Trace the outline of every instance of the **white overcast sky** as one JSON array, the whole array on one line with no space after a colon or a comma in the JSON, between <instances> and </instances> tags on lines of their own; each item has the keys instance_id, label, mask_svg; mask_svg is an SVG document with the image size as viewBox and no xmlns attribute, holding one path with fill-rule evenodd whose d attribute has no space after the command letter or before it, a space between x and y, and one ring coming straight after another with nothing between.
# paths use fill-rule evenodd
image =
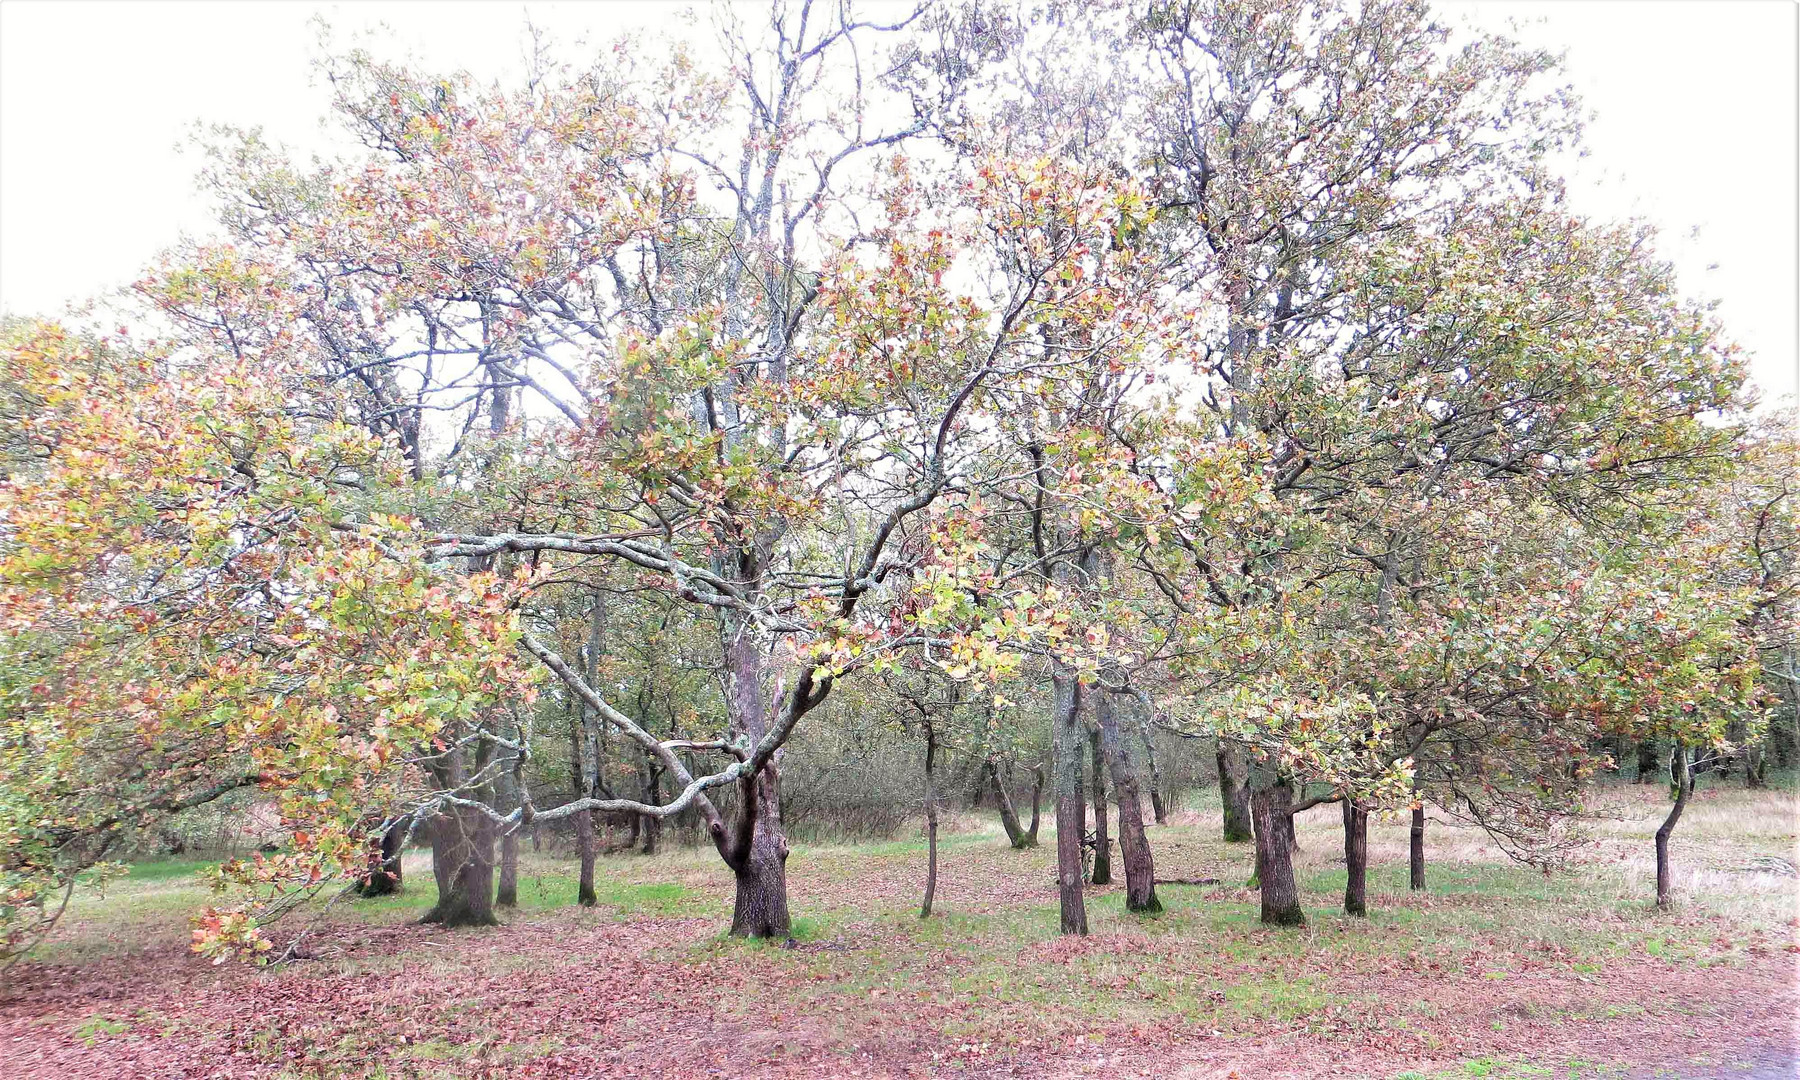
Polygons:
<instances>
[{"instance_id":1,"label":"white overcast sky","mask_svg":"<svg viewBox=\"0 0 1800 1080\"><path fill-rule=\"evenodd\" d=\"M464 2L359 3L6 0L0 3L0 309L53 315L67 304L125 284L179 233L208 230L207 208L191 183L198 159L177 149L196 120L262 126L269 137L305 150L331 149L318 123L327 95L311 78L311 16L321 12L342 34L383 24L423 62L491 78L519 65L525 14L564 41L609 42L622 31L678 18L682 6L651 2L572 3ZM1789 0L1456 0L1439 5L1448 18L1500 29L1515 19L1524 41L1567 52L1568 75L1591 109L1587 159L1569 163L1577 209L1600 217L1649 219L1663 230L1662 251L1678 265L1684 290L1715 300L1731 335L1751 352L1754 377L1769 399L1794 393L1796 381L1796 158L1796 6Z\"/></svg>"}]
</instances>

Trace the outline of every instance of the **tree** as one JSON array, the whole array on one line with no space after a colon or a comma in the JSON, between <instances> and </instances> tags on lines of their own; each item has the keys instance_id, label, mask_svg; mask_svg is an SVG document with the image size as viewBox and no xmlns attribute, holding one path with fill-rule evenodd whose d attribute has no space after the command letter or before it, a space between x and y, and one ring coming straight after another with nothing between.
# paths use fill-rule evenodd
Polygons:
<instances>
[{"instance_id":1,"label":"tree","mask_svg":"<svg viewBox=\"0 0 1800 1080\"><path fill-rule=\"evenodd\" d=\"M35 405L11 433L35 460L0 491L7 523L0 569L5 606L7 883L6 951L13 953L54 921L53 898L132 835L171 813L250 785L273 792L293 833L293 851L227 872L266 885L318 885L324 872L357 872L366 864L364 833L371 809L391 802L404 782L403 755L499 697L532 693L512 657L512 617L492 576L443 581L406 549L407 525L391 519L383 552L343 516L358 488L397 467L365 433L294 413L292 373L272 354L253 364L230 355L182 359L113 342L102 357L51 325L16 341L6 354L12 385ZM261 946L252 918L238 910L211 919L196 945L210 950Z\"/></svg>"}]
</instances>

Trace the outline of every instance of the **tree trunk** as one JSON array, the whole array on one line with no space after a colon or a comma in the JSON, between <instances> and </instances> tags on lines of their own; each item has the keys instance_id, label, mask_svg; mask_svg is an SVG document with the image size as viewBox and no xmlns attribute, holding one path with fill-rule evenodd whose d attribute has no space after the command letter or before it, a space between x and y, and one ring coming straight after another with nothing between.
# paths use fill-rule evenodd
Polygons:
<instances>
[{"instance_id":1,"label":"tree trunk","mask_svg":"<svg viewBox=\"0 0 1800 1080\"><path fill-rule=\"evenodd\" d=\"M1252 840L1252 827L1248 786L1248 771L1241 747L1229 740L1221 739L1218 744L1217 759L1219 786L1223 810L1223 837L1226 842L1235 843Z\"/></svg>"},{"instance_id":2,"label":"tree trunk","mask_svg":"<svg viewBox=\"0 0 1800 1080\"><path fill-rule=\"evenodd\" d=\"M1767 756L1760 744L1745 747L1743 752L1745 756L1745 786L1750 789L1765 787Z\"/></svg>"},{"instance_id":3,"label":"tree trunk","mask_svg":"<svg viewBox=\"0 0 1800 1080\"><path fill-rule=\"evenodd\" d=\"M1038 846L1035 834L1036 814L1034 807L1034 830L1028 835L1020 825L1011 796L1001 778L998 765L990 758L984 766L996 795L1002 824L1011 845L1015 850ZM1041 770L1038 782L1041 788Z\"/></svg>"},{"instance_id":4,"label":"tree trunk","mask_svg":"<svg viewBox=\"0 0 1800 1080\"><path fill-rule=\"evenodd\" d=\"M424 923L438 923L449 927L497 925L493 911L494 883L493 848L496 826L486 814L474 808L452 807L437 816L433 823L432 840L434 867L439 893L435 906L420 920Z\"/></svg>"},{"instance_id":5,"label":"tree trunk","mask_svg":"<svg viewBox=\"0 0 1800 1080\"><path fill-rule=\"evenodd\" d=\"M1092 767L1092 802L1095 825L1094 857L1091 882L1096 885L1111 884L1110 850L1111 846L1108 803L1105 780L1106 774L1103 759L1101 730L1097 727L1089 732ZM1105 691L1095 694L1096 699L1105 697Z\"/></svg>"},{"instance_id":6,"label":"tree trunk","mask_svg":"<svg viewBox=\"0 0 1800 1080\"><path fill-rule=\"evenodd\" d=\"M502 836L500 843L500 871L495 901L495 905L501 907L517 907L517 884L518 828L513 828Z\"/></svg>"},{"instance_id":7,"label":"tree trunk","mask_svg":"<svg viewBox=\"0 0 1800 1080\"><path fill-rule=\"evenodd\" d=\"M1676 742L1671 757L1671 771L1675 796L1671 810L1655 834L1656 874L1656 907L1667 911L1672 901L1671 870L1668 847L1670 838L1692 791L1693 777L1688 765L1687 750L1684 744Z\"/></svg>"},{"instance_id":8,"label":"tree trunk","mask_svg":"<svg viewBox=\"0 0 1800 1080\"><path fill-rule=\"evenodd\" d=\"M1081 758L1085 742L1080 724L1081 686L1073 672L1061 670L1063 666L1058 662L1052 676L1055 698L1055 713L1053 725L1054 792L1056 803L1058 872L1061 933L1087 935L1088 928L1083 891L1082 839L1085 828L1085 811L1081 786Z\"/></svg>"},{"instance_id":9,"label":"tree trunk","mask_svg":"<svg viewBox=\"0 0 1800 1080\"><path fill-rule=\"evenodd\" d=\"M930 918L937 881L938 863L937 854L938 815L935 782L935 759L936 749L935 732L928 719L925 724L926 748L924 764L925 808L927 823L928 859L927 875L920 915L921 919Z\"/></svg>"},{"instance_id":10,"label":"tree trunk","mask_svg":"<svg viewBox=\"0 0 1800 1080\"><path fill-rule=\"evenodd\" d=\"M1649 739L1639 740L1636 746L1636 757L1637 769L1636 782L1641 784L1655 782L1659 771L1659 763L1656 742Z\"/></svg>"},{"instance_id":11,"label":"tree trunk","mask_svg":"<svg viewBox=\"0 0 1800 1080\"><path fill-rule=\"evenodd\" d=\"M791 928L785 885L785 863L789 850L782 830L779 807L779 776L771 762L763 768L753 782L758 790L748 806L741 807L739 812L754 814L749 848L741 864L735 868L736 894L730 935L752 938L785 938L790 936Z\"/></svg>"},{"instance_id":12,"label":"tree trunk","mask_svg":"<svg viewBox=\"0 0 1800 1080\"><path fill-rule=\"evenodd\" d=\"M573 815L578 856L580 861L577 902L581 906L594 906L597 902L595 887L596 844L591 810L582 810Z\"/></svg>"},{"instance_id":13,"label":"tree trunk","mask_svg":"<svg viewBox=\"0 0 1800 1080\"><path fill-rule=\"evenodd\" d=\"M643 842L640 850L641 854L648 856L656 854L663 820L653 817L644 817L642 823ZM659 805L661 801L660 788L661 769L654 761L647 764L644 802L648 805Z\"/></svg>"},{"instance_id":14,"label":"tree trunk","mask_svg":"<svg viewBox=\"0 0 1800 1080\"><path fill-rule=\"evenodd\" d=\"M577 898L579 906L594 906L597 901L594 884L594 877L596 849L592 811L582 810L573 815L577 852L580 863ZM570 735L571 769L575 799L591 796L592 789L588 781L589 771L586 732L593 726L587 722L588 708L584 705L576 705L571 698Z\"/></svg>"},{"instance_id":15,"label":"tree trunk","mask_svg":"<svg viewBox=\"0 0 1800 1080\"><path fill-rule=\"evenodd\" d=\"M1154 863L1151 847L1145 832L1138 778L1129 754L1129 741L1121 736L1111 696L1103 691L1096 695L1096 714L1102 739L1110 759L1118 818L1121 855L1127 885L1126 906L1128 910L1154 913L1163 910L1154 888Z\"/></svg>"},{"instance_id":16,"label":"tree trunk","mask_svg":"<svg viewBox=\"0 0 1800 1080\"><path fill-rule=\"evenodd\" d=\"M1285 781L1279 781L1254 792L1250 799L1257 850L1258 873L1261 895L1261 920L1264 924L1283 926L1305 926L1306 920L1300 904L1286 828L1280 819L1289 817L1290 790Z\"/></svg>"},{"instance_id":17,"label":"tree trunk","mask_svg":"<svg viewBox=\"0 0 1800 1080\"><path fill-rule=\"evenodd\" d=\"M1152 735L1147 721L1140 726L1140 732L1145 751L1149 774L1149 794L1153 811L1154 823L1160 826L1167 824L1167 809L1164 801L1162 780L1155 754Z\"/></svg>"},{"instance_id":18,"label":"tree trunk","mask_svg":"<svg viewBox=\"0 0 1800 1080\"><path fill-rule=\"evenodd\" d=\"M1426 890L1424 837L1425 833L1425 810L1422 802L1412 808L1409 842L1409 873L1410 889L1414 891Z\"/></svg>"},{"instance_id":19,"label":"tree trunk","mask_svg":"<svg viewBox=\"0 0 1800 1080\"><path fill-rule=\"evenodd\" d=\"M1032 796L1032 810L1030 824L1025 832L1026 847L1034 848L1038 846L1040 820L1041 798L1045 782L1045 775L1041 765L1033 765L1034 782Z\"/></svg>"},{"instance_id":20,"label":"tree trunk","mask_svg":"<svg viewBox=\"0 0 1800 1080\"><path fill-rule=\"evenodd\" d=\"M356 894L366 897L388 895L400 891L403 881L402 859L404 843L411 821L411 816L404 816L387 826L378 841L371 845L374 864L368 873L357 885Z\"/></svg>"},{"instance_id":21,"label":"tree trunk","mask_svg":"<svg viewBox=\"0 0 1800 1080\"><path fill-rule=\"evenodd\" d=\"M1348 915L1366 916L1367 839L1368 812L1357 806L1354 800L1346 797L1342 802L1344 823L1344 843L1347 872L1347 881L1343 908Z\"/></svg>"},{"instance_id":22,"label":"tree trunk","mask_svg":"<svg viewBox=\"0 0 1800 1080\"><path fill-rule=\"evenodd\" d=\"M736 898L730 934L749 938L790 937L791 927L785 884L785 861L789 852L780 817L780 782L777 764L772 760L739 788L743 797L738 814L752 814L751 820L738 819L736 837L722 849L736 876ZM755 627L745 620L727 626L724 644L727 702L732 732L758 742L769 732L762 685L765 659Z\"/></svg>"}]
</instances>

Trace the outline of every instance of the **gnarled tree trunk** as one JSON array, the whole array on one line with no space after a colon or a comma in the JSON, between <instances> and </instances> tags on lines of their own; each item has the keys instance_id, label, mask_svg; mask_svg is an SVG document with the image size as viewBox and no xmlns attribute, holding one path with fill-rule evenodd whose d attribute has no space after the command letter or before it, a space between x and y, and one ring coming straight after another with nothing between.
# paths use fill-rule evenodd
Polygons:
<instances>
[{"instance_id":1,"label":"gnarled tree trunk","mask_svg":"<svg viewBox=\"0 0 1800 1080\"><path fill-rule=\"evenodd\" d=\"M496 826L492 819L478 809L453 806L438 814L432 823L432 839L434 870L439 892L436 904L420 921L452 927L497 925L493 911L494 883L493 850Z\"/></svg>"},{"instance_id":2,"label":"gnarled tree trunk","mask_svg":"<svg viewBox=\"0 0 1800 1080\"><path fill-rule=\"evenodd\" d=\"M1303 926L1306 921L1299 899L1288 838L1291 798L1291 791L1286 781L1277 781L1255 791L1251 797L1251 809L1257 852L1257 875L1261 892L1261 921L1268 925Z\"/></svg>"},{"instance_id":3,"label":"gnarled tree trunk","mask_svg":"<svg viewBox=\"0 0 1800 1080\"><path fill-rule=\"evenodd\" d=\"M781 824L779 805L779 774L771 762L750 782L739 789L747 792L754 784L754 794L745 800L738 812L750 815L751 831L748 846L739 864L733 867L736 881L735 901L730 935L751 938L784 938L790 936L791 928L785 885L785 861L789 852Z\"/></svg>"},{"instance_id":4,"label":"gnarled tree trunk","mask_svg":"<svg viewBox=\"0 0 1800 1080\"><path fill-rule=\"evenodd\" d=\"M1101 731L1097 727L1089 732L1092 767L1092 802L1095 825L1094 831L1095 839L1091 882L1096 885L1111 884L1109 812L1105 780L1106 774L1103 760ZM1094 696L1102 699L1105 695L1104 690Z\"/></svg>"},{"instance_id":5,"label":"gnarled tree trunk","mask_svg":"<svg viewBox=\"0 0 1800 1080\"><path fill-rule=\"evenodd\" d=\"M790 851L781 824L779 770L772 759L750 778L740 782L740 818L727 860L736 877L736 897L730 934L755 938L789 937L791 928L785 884L785 861ZM764 660L753 626L743 623L728 629L725 644L728 702L733 730L759 742L767 733L767 718L761 683Z\"/></svg>"},{"instance_id":6,"label":"gnarled tree trunk","mask_svg":"<svg viewBox=\"0 0 1800 1080\"><path fill-rule=\"evenodd\" d=\"M1357 806L1354 800L1347 797L1342 801L1345 837L1344 842L1347 873L1347 881L1343 908L1347 914L1366 917L1367 837L1367 811Z\"/></svg>"},{"instance_id":7,"label":"gnarled tree trunk","mask_svg":"<svg viewBox=\"0 0 1800 1080\"><path fill-rule=\"evenodd\" d=\"M1154 889L1154 862L1151 847L1145 832L1138 779L1129 752L1129 741L1121 735L1112 696L1102 691L1096 695L1096 716L1102 740L1111 762L1111 770L1118 814L1121 856L1126 880L1126 906L1129 911L1158 912L1163 909Z\"/></svg>"},{"instance_id":8,"label":"gnarled tree trunk","mask_svg":"<svg viewBox=\"0 0 1800 1080\"><path fill-rule=\"evenodd\" d=\"M1244 842L1253 839L1248 782L1248 770L1241 747L1230 740L1220 738L1216 756L1222 808L1223 839L1228 843Z\"/></svg>"}]
</instances>

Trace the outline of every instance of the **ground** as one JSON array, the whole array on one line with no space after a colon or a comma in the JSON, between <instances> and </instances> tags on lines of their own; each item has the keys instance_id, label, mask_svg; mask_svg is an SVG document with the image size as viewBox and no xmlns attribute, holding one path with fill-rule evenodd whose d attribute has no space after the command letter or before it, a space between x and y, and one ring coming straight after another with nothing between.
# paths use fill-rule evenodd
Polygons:
<instances>
[{"instance_id":1,"label":"ground","mask_svg":"<svg viewBox=\"0 0 1800 1080\"><path fill-rule=\"evenodd\" d=\"M863 845L797 845L788 867L797 940L785 945L727 939L731 878L708 850L603 859L598 909L573 908L572 863L545 853L524 859L519 908L499 929L450 931L414 923L433 898L428 860L413 856L402 896L337 902L291 916L279 933L305 932L299 960L268 970L212 965L186 951L187 918L205 899L191 861L138 864L127 880L76 897L56 937L0 986L0 1077L1071 1076L1464 1078L1469 1077L1794 1077L1798 937L1794 793L1702 789L1675 838L1680 903L1667 915L1651 911L1650 833L1664 808L1660 790L1617 787L1604 799L1613 813L1570 869L1552 876L1510 865L1475 833L1432 825L1428 894L1406 890L1404 821L1372 823L1371 917L1348 919L1338 909L1344 877L1337 810L1326 806L1302 816L1298 862L1310 926L1267 930L1256 924L1247 847L1218 842L1216 807L1201 803L1151 831L1160 877L1219 878L1220 885L1159 886L1166 913L1147 919L1123 911L1122 884L1089 890L1090 938L1058 937L1052 837L1034 852L1007 849L995 823L967 814L944 840L937 917L917 918L924 846L917 838Z\"/></svg>"}]
</instances>

